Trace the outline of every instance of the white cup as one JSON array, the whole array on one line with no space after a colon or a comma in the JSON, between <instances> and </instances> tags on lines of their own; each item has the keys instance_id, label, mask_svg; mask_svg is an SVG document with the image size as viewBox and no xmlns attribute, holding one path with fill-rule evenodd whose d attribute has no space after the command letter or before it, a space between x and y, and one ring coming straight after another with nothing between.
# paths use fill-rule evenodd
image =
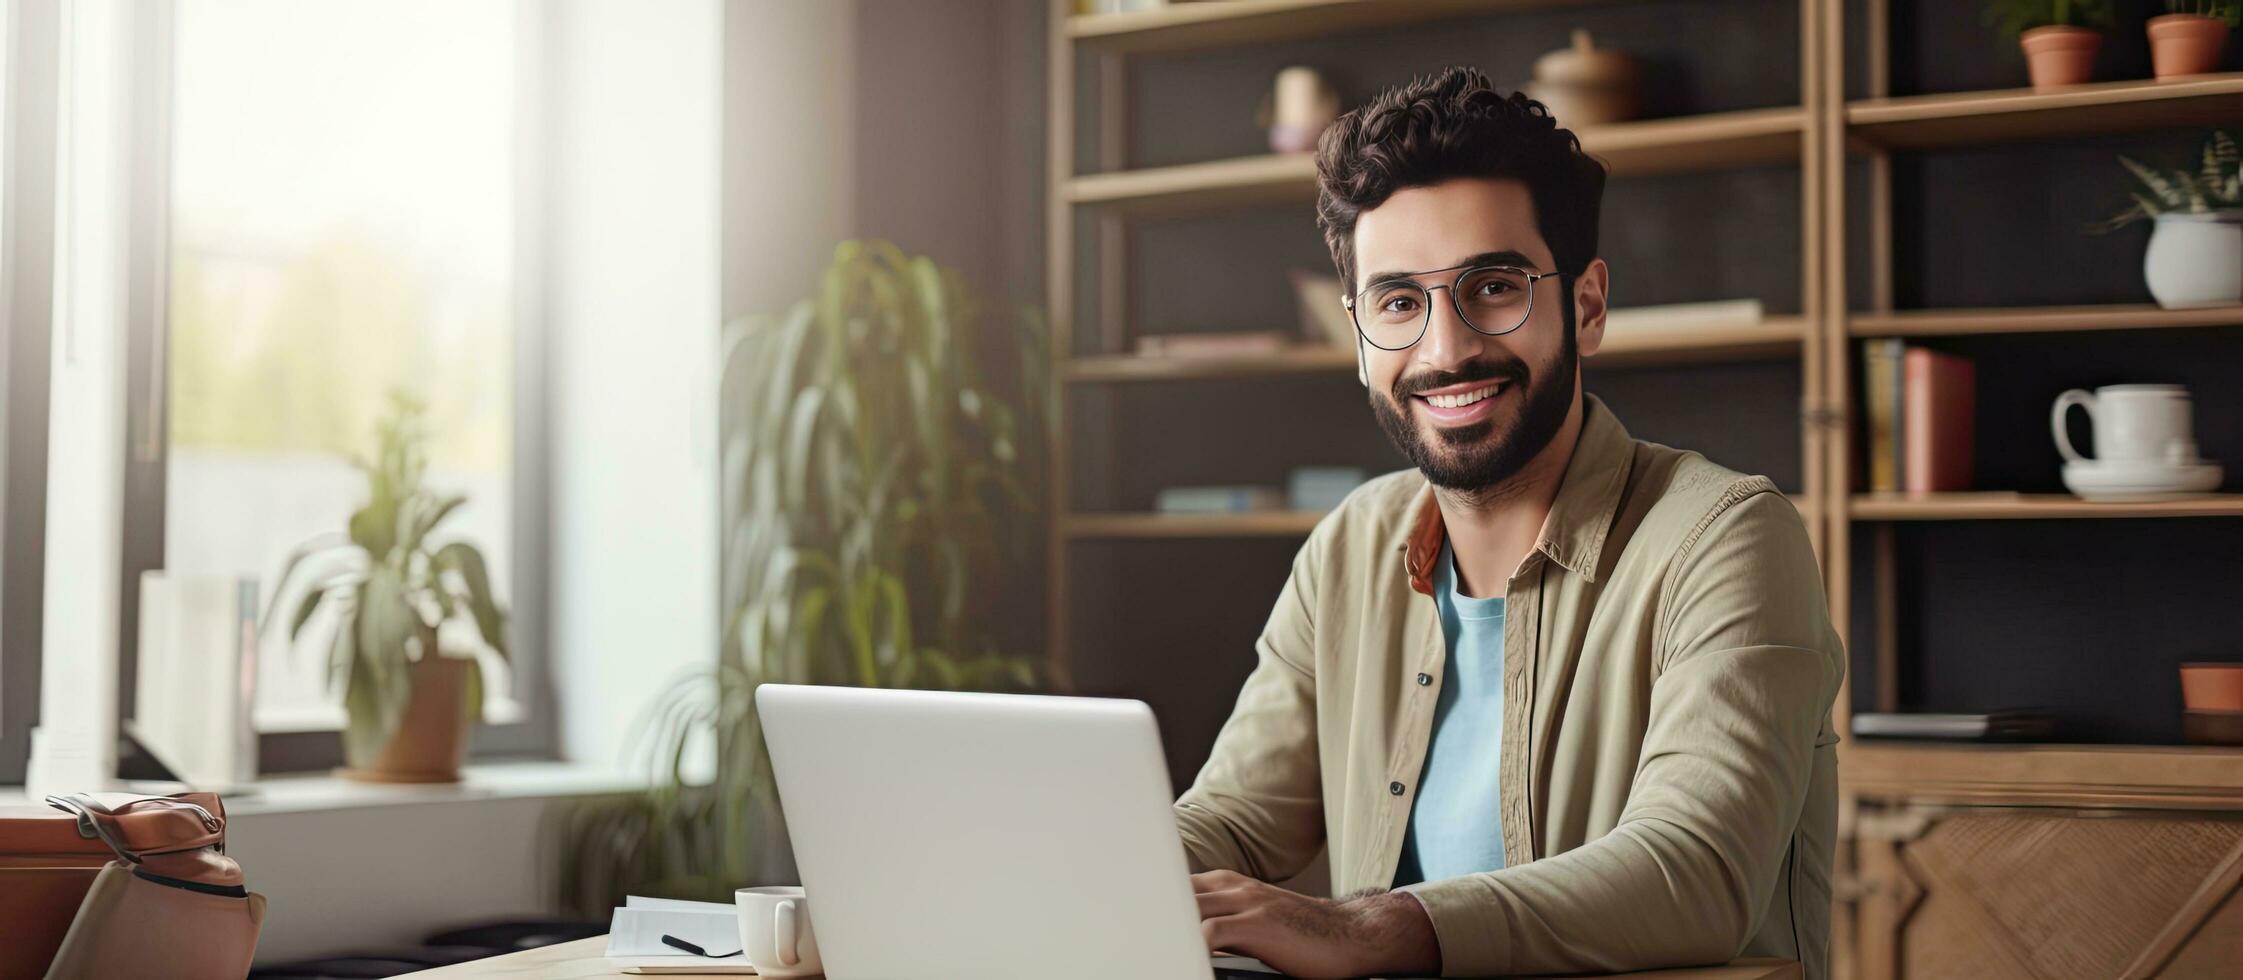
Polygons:
<instances>
[{"instance_id":1,"label":"white cup","mask_svg":"<svg viewBox=\"0 0 2243 980\"><path fill-rule=\"evenodd\" d=\"M2126 466L2179 466L2197 463L2197 446L2193 438L2191 398L2186 386L2155 384L2124 384L2101 387L2091 393L2077 388L2058 396L2051 411L2051 425L2058 450L2068 462L2088 462ZM2076 405L2088 411L2097 456L2085 457L2073 447L2066 429L2066 412Z\"/></svg>"},{"instance_id":2,"label":"white cup","mask_svg":"<svg viewBox=\"0 0 2243 980\"><path fill-rule=\"evenodd\" d=\"M822 974L822 962L815 939L804 889L792 886L738 888L736 895L742 949L759 975L767 977L808 977Z\"/></svg>"}]
</instances>

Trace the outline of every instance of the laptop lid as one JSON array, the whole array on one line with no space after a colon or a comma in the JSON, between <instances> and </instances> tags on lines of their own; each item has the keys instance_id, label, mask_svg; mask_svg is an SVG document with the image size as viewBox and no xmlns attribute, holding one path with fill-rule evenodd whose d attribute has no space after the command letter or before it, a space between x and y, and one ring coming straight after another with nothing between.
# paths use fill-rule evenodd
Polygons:
<instances>
[{"instance_id":1,"label":"laptop lid","mask_svg":"<svg viewBox=\"0 0 2243 980\"><path fill-rule=\"evenodd\" d=\"M1171 808L1169 783L1154 716L1142 701L881 690L765 684L756 701L827 975L837 980L1045 980L1058 968L1080 980L1141 980L1145 977L1210 977L1211 969Z\"/></svg>"}]
</instances>

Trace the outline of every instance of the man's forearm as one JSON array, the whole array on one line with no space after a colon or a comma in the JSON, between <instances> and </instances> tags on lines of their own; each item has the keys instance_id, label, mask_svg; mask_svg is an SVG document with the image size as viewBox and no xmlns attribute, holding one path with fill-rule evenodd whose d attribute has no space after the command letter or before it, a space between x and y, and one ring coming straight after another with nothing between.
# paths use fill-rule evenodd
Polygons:
<instances>
[{"instance_id":1,"label":"man's forearm","mask_svg":"<svg viewBox=\"0 0 2243 980\"><path fill-rule=\"evenodd\" d=\"M1352 912L1360 924L1360 938L1368 954L1365 973L1384 974L1392 973L1434 975L1440 972L1442 962L1437 938L1430 916L1416 896L1404 892L1381 892L1348 899L1341 907Z\"/></svg>"}]
</instances>

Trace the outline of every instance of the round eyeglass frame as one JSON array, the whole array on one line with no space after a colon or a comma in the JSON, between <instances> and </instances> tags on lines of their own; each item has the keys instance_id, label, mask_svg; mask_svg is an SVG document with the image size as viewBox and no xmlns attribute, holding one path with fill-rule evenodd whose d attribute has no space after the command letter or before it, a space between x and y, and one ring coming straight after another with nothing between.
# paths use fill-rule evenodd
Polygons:
<instances>
[{"instance_id":1,"label":"round eyeglass frame","mask_svg":"<svg viewBox=\"0 0 2243 980\"><path fill-rule=\"evenodd\" d=\"M1356 294L1342 296L1342 303L1349 313L1351 322L1364 342L1378 349L1392 351L1406 350L1421 341L1430 324L1433 308L1430 295L1437 290L1447 290L1454 310L1462 323L1475 332L1487 336L1501 336L1517 330L1531 318L1535 292L1533 287L1543 279L1558 278L1562 281L1568 275L1561 271L1532 273L1515 266L1492 264L1476 264L1449 268L1459 270L1455 280L1445 285L1427 286L1413 282L1429 298L1418 330L1409 342L1397 347L1388 347L1372 339L1357 315ZM1479 271L1498 269L1516 273L1526 280L1527 305L1517 322L1501 330L1485 330L1474 324L1457 299L1458 289L1466 278ZM1435 269L1413 275L1426 275L1450 271L1450 269Z\"/></svg>"}]
</instances>

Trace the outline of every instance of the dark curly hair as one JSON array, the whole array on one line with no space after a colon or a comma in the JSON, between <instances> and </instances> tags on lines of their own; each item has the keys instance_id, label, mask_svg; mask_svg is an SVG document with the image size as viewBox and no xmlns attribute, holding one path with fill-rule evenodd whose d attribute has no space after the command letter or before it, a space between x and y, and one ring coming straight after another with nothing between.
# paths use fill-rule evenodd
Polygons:
<instances>
[{"instance_id":1,"label":"dark curly hair","mask_svg":"<svg viewBox=\"0 0 2243 980\"><path fill-rule=\"evenodd\" d=\"M1479 70L1453 66L1439 74L1390 89L1336 121L1321 136L1317 153L1318 222L1348 292L1353 294L1356 274L1352 235L1361 212L1377 207L1398 190L1461 177L1517 178L1530 191L1539 229L1552 251L1559 271L1578 276L1596 255L1601 196L1607 174L1604 165L1582 151L1573 132L1559 127L1544 105L1521 94L1501 95Z\"/></svg>"}]
</instances>

